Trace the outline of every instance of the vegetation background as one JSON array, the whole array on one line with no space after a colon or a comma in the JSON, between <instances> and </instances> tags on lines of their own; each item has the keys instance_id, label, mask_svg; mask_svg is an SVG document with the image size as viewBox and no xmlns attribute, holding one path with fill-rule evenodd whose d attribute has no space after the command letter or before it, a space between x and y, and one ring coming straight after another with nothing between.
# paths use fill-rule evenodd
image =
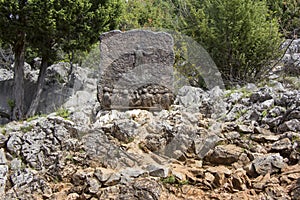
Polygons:
<instances>
[{"instance_id":1,"label":"vegetation background","mask_svg":"<svg viewBox=\"0 0 300 200\"><path fill-rule=\"evenodd\" d=\"M87 56L98 56L93 47L98 46L98 37L103 32L114 29L127 30L139 28L165 28L191 37L205 48L211 55L228 86L234 83L242 83L259 81L265 72L271 69L282 53L280 46L285 39L295 39L299 33L300 21L300 0L190 0L58 0L0 0L0 46L1 60L0 64L7 67L14 63L14 100L13 119L20 119L34 115L37 107L43 86L47 67L56 62L65 61L70 63L70 74L74 63L82 63ZM32 63L35 57L40 57L42 60L36 92L29 110L24 110L24 62ZM175 67L189 78L194 86L203 86L200 73L195 73L195 67L189 63L181 61L181 53L186 51L185 45L176 47L176 60ZM91 65L85 62L86 67ZM93 50L92 55L88 53Z\"/></svg>"}]
</instances>

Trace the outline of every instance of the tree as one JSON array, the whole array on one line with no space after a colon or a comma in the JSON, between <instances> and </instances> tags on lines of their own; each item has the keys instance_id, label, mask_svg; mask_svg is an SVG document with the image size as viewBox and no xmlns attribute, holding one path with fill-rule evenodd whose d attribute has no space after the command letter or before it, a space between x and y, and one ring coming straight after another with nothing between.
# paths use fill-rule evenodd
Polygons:
<instances>
[{"instance_id":1,"label":"tree","mask_svg":"<svg viewBox=\"0 0 300 200\"><path fill-rule=\"evenodd\" d=\"M88 50L98 39L100 32L109 30L110 28L114 28L114 25L118 19L118 15L120 14L121 4L119 0L110 1L104 0L100 1L82 0L53 0L51 1L35 0L39 12L33 12L33 18L38 20L32 24L34 32L29 42L35 47L39 49L42 59L42 63L39 75L36 93L27 113L25 117L29 117L35 114L40 98L44 84L46 72L49 62L55 59L56 48L60 48L70 55L71 70L72 72L72 62L75 50Z\"/></svg>"},{"instance_id":2,"label":"tree","mask_svg":"<svg viewBox=\"0 0 300 200\"><path fill-rule=\"evenodd\" d=\"M35 114L40 98L44 84L44 81L48 65L55 60L57 50L61 48L67 52L71 52L77 49L86 50L97 40L100 33L114 27L117 23L118 17L121 13L120 11L121 5L121 0L115 0L111 1L107 0L51 0L47 1L39 0L0 0L0 35L2 40L12 44L14 48L15 58L15 76L14 80L15 84L14 95L15 101L14 118L21 119L24 115L23 107L24 91L24 86L23 79L24 69L25 35L27 40L26 45L32 49L37 49L39 54L42 58L42 64L40 69L38 81L35 95L26 115L28 117Z\"/></svg>"},{"instance_id":3,"label":"tree","mask_svg":"<svg viewBox=\"0 0 300 200\"><path fill-rule=\"evenodd\" d=\"M173 10L172 5L168 1L162 0L129 0L125 3L123 15L121 17L121 22L119 25L119 29L124 30L128 30L138 28L173 28L173 22L174 24L173 15Z\"/></svg>"},{"instance_id":4,"label":"tree","mask_svg":"<svg viewBox=\"0 0 300 200\"><path fill-rule=\"evenodd\" d=\"M203 1L189 0L185 1L179 1L177 8L181 21L181 29L187 34L193 37L208 50L218 67L224 78L230 81L236 81L240 82L249 81L253 81L258 78L263 69L269 62L278 57L278 51L281 40L279 32L279 27L275 18L270 18L270 14L265 1L257 0L217 0L211 1L207 0Z\"/></svg>"},{"instance_id":5,"label":"tree","mask_svg":"<svg viewBox=\"0 0 300 200\"><path fill-rule=\"evenodd\" d=\"M107 31L111 29L116 28L117 23L118 25L119 16L122 12L123 7L121 1L117 0L113 1L78 1L67 0L63 1L57 1L55 6L57 11L57 24L56 22L59 37L60 39L60 45L63 51L67 53L71 68L69 74L71 74L73 66L72 65L76 51L82 52L83 51L89 51L91 46L97 42L99 38L100 32Z\"/></svg>"},{"instance_id":6,"label":"tree","mask_svg":"<svg viewBox=\"0 0 300 200\"><path fill-rule=\"evenodd\" d=\"M24 65L25 59L24 55L25 47L25 42L27 27L26 25L27 21L26 12L27 14L27 0L12 0L8 1L4 0L0 0L0 37L2 41L8 43L12 45L15 57L14 68L14 89L13 87L14 106L12 116L13 119L20 119L23 117L24 107L23 103L24 101Z\"/></svg>"}]
</instances>

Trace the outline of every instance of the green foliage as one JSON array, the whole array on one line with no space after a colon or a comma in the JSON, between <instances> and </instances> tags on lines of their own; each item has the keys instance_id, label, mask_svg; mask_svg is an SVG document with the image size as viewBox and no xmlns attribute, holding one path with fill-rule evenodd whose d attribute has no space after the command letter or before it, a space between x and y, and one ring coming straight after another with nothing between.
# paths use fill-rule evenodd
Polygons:
<instances>
[{"instance_id":1,"label":"green foliage","mask_svg":"<svg viewBox=\"0 0 300 200\"><path fill-rule=\"evenodd\" d=\"M266 5L265 1L251 0L225 0L203 1L189 0L181 3L181 9L179 9L181 23L180 24L185 33L193 37L205 47L209 52L225 79L232 81L251 80L257 79L263 69L270 61L278 56L278 48L281 40L278 31L278 24L276 19L270 19L269 11Z\"/></svg>"},{"instance_id":2,"label":"green foliage","mask_svg":"<svg viewBox=\"0 0 300 200\"><path fill-rule=\"evenodd\" d=\"M21 129L20 130L25 133L29 132L34 128L33 125L29 124L31 125L21 127Z\"/></svg>"},{"instance_id":3,"label":"green foliage","mask_svg":"<svg viewBox=\"0 0 300 200\"><path fill-rule=\"evenodd\" d=\"M6 135L7 131L5 128L2 128L1 133L2 135Z\"/></svg>"},{"instance_id":4,"label":"green foliage","mask_svg":"<svg viewBox=\"0 0 300 200\"><path fill-rule=\"evenodd\" d=\"M247 113L247 110L245 109L241 110L240 110L237 112L235 117L237 118L235 119L238 119L243 116L243 115Z\"/></svg>"},{"instance_id":5,"label":"green foliage","mask_svg":"<svg viewBox=\"0 0 300 200\"><path fill-rule=\"evenodd\" d=\"M68 109L62 107L60 108L56 111L56 113L57 115L64 118L64 119L68 119L70 115L70 113Z\"/></svg>"},{"instance_id":6,"label":"green foliage","mask_svg":"<svg viewBox=\"0 0 300 200\"><path fill-rule=\"evenodd\" d=\"M166 184L175 184L176 180L176 178L172 175L170 176L169 176L165 178L161 178L161 181Z\"/></svg>"},{"instance_id":7,"label":"green foliage","mask_svg":"<svg viewBox=\"0 0 300 200\"><path fill-rule=\"evenodd\" d=\"M297 37L300 33L300 28L299 30L300 24L300 1L298 0L284 0L286 1L278 0L267 0L267 4L269 8L272 12L272 17L274 17L278 18L280 26L280 30L283 35L287 38L297 38Z\"/></svg>"},{"instance_id":8,"label":"green foliage","mask_svg":"<svg viewBox=\"0 0 300 200\"><path fill-rule=\"evenodd\" d=\"M165 184L171 184L176 186L180 186L189 184L189 181L187 180L178 180L174 177L176 176L170 175L172 176L169 176L165 178L161 178L161 182Z\"/></svg>"},{"instance_id":9,"label":"green foliage","mask_svg":"<svg viewBox=\"0 0 300 200\"><path fill-rule=\"evenodd\" d=\"M128 0L124 5L124 11L121 17L121 22L119 25L119 29L124 30L122 31L138 28L169 28L173 27L173 14L172 9L173 11L172 5L168 1L158 0Z\"/></svg>"},{"instance_id":10,"label":"green foliage","mask_svg":"<svg viewBox=\"0 0 300 200\"><path fill-rule=\"evenodd\" d=\"M27 122L30 122L37 119L41 117L45 117L48 115L42 114L40 115L35 115L26 119Z\"/></svg>"},{"instance_id":11,"label":"green foliage","mask_svg":"<svg viewBox=\"0 0 300 200\"><path fill-rule=\"evenodd\" d=\"M268 115L268 109L264 110L263 109L262 116L265 117Z\"/></svg>"}]
</instances>

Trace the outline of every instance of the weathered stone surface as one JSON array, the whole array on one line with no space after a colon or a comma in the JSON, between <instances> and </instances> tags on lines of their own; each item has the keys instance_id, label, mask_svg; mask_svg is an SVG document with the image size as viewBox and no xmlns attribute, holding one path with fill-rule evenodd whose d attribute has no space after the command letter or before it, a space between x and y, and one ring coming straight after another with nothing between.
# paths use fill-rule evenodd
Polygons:
<instances>
[{"instance_id":1,"label":"weathered stone surface","mask_svg":"<svg viewBox=\"0 0 300 200\"><path fill-rule=\"evenodd\" d=\"M281 151L286 150L290 150L292 147L291 141L287 138L284 138L278 141L273 143L272 146L272 150Z\"/></svg>"},{"instance_id":2,"label":"weathered stone surface","mask_svg":"<svg viewBox=\"0 0 300 200\"><path fill-rule=\"evenodd\" d=\"M220 137L214 134L210 134L212 135L209 135L194 141L194 146L196 155L201 159L202 159L208 154L211 149L215 147L215 146L221 139Z\"/></svg>"},{"instance_id":3,"label":"weathered stone surface","mask_svg":"<svg viewBox=\"0 0 300 200\"><path fill-rule=\"evenodd\" d=\"M205 117L218 118L225 114L224 113L226 109L227 104L222 98L224 94L224 91L217 86L208 91L204 91L200 88L197 88L189 86L184 86L178 91L177 96L175 102L176 104L183 105L186 110L192 113L198 112L202 113Z\"/></svg>"},{"instance_id":4,"label":"weathered stone surface","mask_svg":"<svg viewBox=\"0 0 300 200\"><path fill-rule=\"evenodd\" d=\"M169 169L163 166L154 165L150 165L146 167L148 168L147 169L149 173L149 175L156 177L167 177L169 172Z\"/></svg>"},{"instance_id":5,"label":"weathered stone surface","mask_svg":"<svg viewBox=\"0 0 300 200\"><path fill-rule=\"evenodd\" d=\"M116 185L119 181L120 183L121 177L119 173L114 173L106 180L108 181L105 181L104 185L107 186L111 186Z\"/></svg>"},{"instance_id":6,"label":"weathered stone surface","mask_svg":"<svg viewBox=\"0 0 300 200\"><path fill-rule=\"evenodd\" d=\"M167 110L174 100L173 91L173 65L174 61L173 42L172 36L166 33L140 30L134 30L126 32L114 31L105 33L101 36L101 40L100 49L101 47L100 79L98 85L98 92L97 96L102 108L108 109L113 108L118 108L139 107L144 108L161 107Z\"/></svg>"},{"instance_id":7,"label":"weathered stone surface","mask_svg":"<svg viewBox=\"0 0 300 200\"><path fill-rule=\"evenodd\" d=\"M287 121L280 125L278 128L280 132L287 132L289 131L300 132L300 121L297 119L294 119Z\"/></svg>"},{"instance_id":8,"label":"weathered stone surface","mask_svg":"<svg viewBox=\"0 0 300 200\"><path fill-rule=\"evenodd\" d=\"M241 154L244 152L243 149L237 146L233 145L218 145L220 146L216 146L212 154L207 156L205 159L214 164L220 164L229 165L233 163L238 161Z\"/></svg>"},{"instance_id":9,"label":"weathered stone surface","mask_svg":"<svg viewBox=\"0 0 300 200\"><path fill-rule=\"evenodd\" d=\"M293 128L298 117L299 91L286 88L284 84L270 88L265 86L248 91L247 86L237 90L224 92L217 89L213 91L205 91L194 88L186 90L196 102L190 102L182 96L182 102L172 106L169 110L150 112L146 110L135 109L123 112L116 110L101 110L98 103L85 97L76 96L67 103L71 115L68 120L58 116L54 113L48 116L26 121L12 122L0 128L0 132L4 134L0 139L0 191L4 191L3 199L133 199L231 199L297 199L299 195L300 133ZM219 115L210 110L212 102L217 103L216 108L221 107ZM259 93L257 101L252 102L250 98L253 93ZM272 99L264 100L263 95L269 91ZM294 124L285 130L277 128L291 125L291 120ZM78 92L77 95L88 95L90 92ZM196 109L192 112L188 109L189 105ZM88 105L77 107L80 102ZM274 79L271 85L277 84ZM218 115L217 120L211 119Z\"/></svg>"},{"instance_id":10,"label":"weathered stone surface","mask_svg":"<svg viewBox=\"0 0 300 200\"><path fill-rule=\"evenodd\" d=\"M92 133L88 134L86 134L83 138L84 147L86 151L88 156L92 159L96 160L98 162L103 163L104 166L108 166L113 169L116 169L122 167L130 167L134 166L137 161L135 157L127 153L114 144L110 142L106 135L101 131L93 131Z\"/></svg>"},{"instance_id":11,"label":"weathered stone surface","mask_svg":"<svg viewBox=\"0 0 300 200\"><path fill-rule=\"evenodd\" d=\"M5 193L6 183L8 176L8 167L7 162L4 151L3 149L0 149L0 196L4 196Z\"/></svg>"},{"instance_id":12,"label":"weathered stone surface","mask_svg":"<svg viewBox=\"0 0 300 200\"><path fill-rule=\"evenodd\" d=\"M261 156L252 161L252 165L256 173L260 175L264 175L268 173L275 173L280 171L286 165L284 162L282 157L278 154L266 154L268 155Z\"/></svg>"},{"instance_id":13,"label":"weathered stone surface","mask_svg":"<svg viewBox=\"0 0 300 200\"><path fill-rule=\"evenodd\" d=\"M253 128L251 127L249 127L245 125L238 125L237 127L237 131L241 133L253 133Z\"/></svg>"}]
</instances>

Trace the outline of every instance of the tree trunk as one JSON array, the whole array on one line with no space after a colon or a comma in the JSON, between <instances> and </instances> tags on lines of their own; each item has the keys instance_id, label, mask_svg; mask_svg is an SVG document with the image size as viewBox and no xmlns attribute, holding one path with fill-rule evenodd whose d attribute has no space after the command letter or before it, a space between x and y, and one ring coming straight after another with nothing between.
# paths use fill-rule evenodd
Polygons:
<instances>
[{"instance_id":1,"label":"tree trunk","mask_svg":"<svg viewBox=\"0 0 300 200\"><path fill-rule=\"evenodd\" d=\"M39 73L39 74L36 91L30 106L26 114L26 116L27 118L32 116L35 115L36 111L38 107L43 89L45 82L46 71L48 66L48 58L47 56L43 56L42 58L42 62L41 67Z\"/></svg>"},{"instance_id":2,"label":"tree trunk","mask_svg":"<svg viewBox=\"0 0 300 200\"><path fill-rule=\"evenodd\" d=\"M73 72L73 65L74 55L74 51L73 50L69 53L69 57L70 69L68 73L68 80L70 81L71 80L71 76Z\"/></svg>"},{"instance_id":3,"label":"tree trunk","mask_svg":"<svg viewBox=\"0 0 300 200\"><path fill-rule=\"evenodd\" d=\"M24 54L25 48L25 33L21 31L18 35L17 42L15 43L14 50L15 57L14 70L14 86L13 90L14 106L12 115L12 119L15 120L19 120L23 118L24 104L24 72L25 52Z\"/></svg>"}]
</instances>

